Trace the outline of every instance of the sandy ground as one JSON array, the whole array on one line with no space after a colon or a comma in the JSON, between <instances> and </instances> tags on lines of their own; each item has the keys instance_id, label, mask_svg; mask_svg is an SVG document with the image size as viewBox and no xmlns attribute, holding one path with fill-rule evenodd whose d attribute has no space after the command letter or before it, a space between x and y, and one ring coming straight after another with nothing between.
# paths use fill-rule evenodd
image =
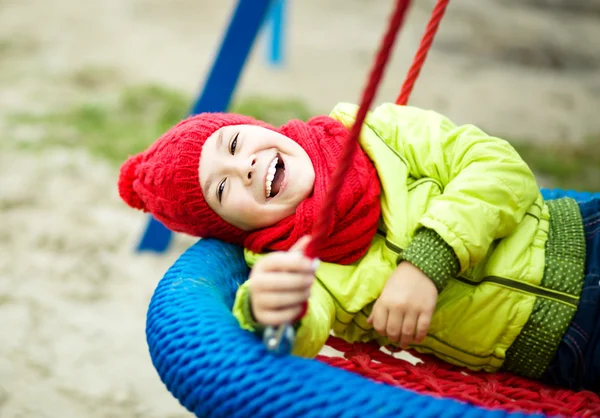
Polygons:
<instances>
[{"instance_id":1,"label":"sandy ground","mask_svg":"<svg viewBox=\"0 0 600 418\"><path fill-rule=\"evenodd\" d=\"M114 170L80 152L55 150L51 156L6 152L0 157L0 211L2 218L0 272L0 321L2 332L0 347L0 417L182 417L186 415L163 387L149 362L144 335L144 318L147 304L158 279L183 247L175 248L166 256L136 255L132 251L138 232L143 227L142 218L120 204L113 182Z\"/></svg>"},{"instance_id":2,"label":"sandy ground","mask_svg":"<svg viewBox=\"0 0 600 418\"><path fill-rule=\"evenodd\" d=\"M24 108L41 111L89 98L73 84L73 74L91 69L105 69L111 76L100 94L110 94L129 84L156 82L191 92L198 91L234 2L201 0L0 0L0 277L0 417L189 417L163 387L149 361L144 334L146 306L158 279L191 240L180 236L171 252L162 256L134 254L132 250L147 218L121 205L115 189L116 171L81 151L59 149L41 154L13 150L9 142L23 139L13 132L10 137L3 130L3 115ZM439 110L459 122L474 122L495 133L540 141L561 140L577 141L588 135L600 132L600 49L600 0L455 0L452 4L411 103ZM300 97L316 109L326 111L339 100L356 101L392 2L380 0L304 0L291 2L288 58L284 69L266 67L262 44L257 47L239 88L240 94L260 94ZM379 100L394 100L433 1L415 1Z\"/></svg>"}]
</instances>

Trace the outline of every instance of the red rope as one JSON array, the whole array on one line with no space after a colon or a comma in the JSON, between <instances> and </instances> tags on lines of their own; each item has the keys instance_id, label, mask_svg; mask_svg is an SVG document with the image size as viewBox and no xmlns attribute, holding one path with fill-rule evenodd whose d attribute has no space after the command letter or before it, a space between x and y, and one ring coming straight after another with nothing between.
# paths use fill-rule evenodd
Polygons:
<instances>
[{"instance_id":1,"label":"red rope","mask_svg":"<svg viewBox=\"0 0 600 418\"><path fill-rule=\"evenodd\" d=\"M409 97L413 89L416 80L421 70L437 31L441 20L444 14L449 1L450 0L438 0L426 29L426 30L405 81L402 87L400 94L395 102L400 105L406 105Z\"/></svg>"},{"instance_id":2,"label":"red rope","mask_svg":"<svg viewBox=\"0 0 600 418\"><path fill-rule=\"evenodd\" d=\"M350 344L340 339L331 337L327 344L344 353L344 358L319 356L318 359L333 366L357 373L374 380L416 391L427 395L451 397L478 406L530 413L539 413L555 416L574 416L585 417L600 416L600 397L592 392L576 392L548 386L507 373L465 372L462 368L441 361L433 357L412 353L424 361L415 365L382 352L376 343L360 343ZM384 72L387 61L408 7L410 0L398 0L380 50L363 94L355 122L341 155L340 162L348 161L355 150L362 126ZM419 48L396 103L402 105L406 104L432 43L449 0L438 0ZM335 170L329 192L317 218L313 232L313 238L306 252L310 258L318 255L318 244L326 238L328 225L333 214L333 206L348 167L341 162Z\"/></svg>"},{"instance_id":3,"label":"red rope","mask_svg":"<svg viewBox=\"0 0 600 418\"><path fill-rule=\"evenodd\" d=\"M384 73L385 67L391 55L391 51L411 0L397 0L394 12L391 18L374 65L368 79L368 83L363 93L354 124L343 150L339 161L348 161L355 151L364 120L373 100ZM448 4L450 0L438 0L419 47L396 103L402 105L406 104L426 58ZM333 216L333 207L336 200L348 167L344 164L339 164L333 174L330 190L326 197L324 202L320 209L314 226L312 239L306 251L307 257L318 257L318 244L324 241L328 232L327 227L330 223Z\"/></svg>"},{"instance_id":4,"label":"red rope","mask_svg":"<svg viewBox=\"0 0 600 418\"><path fill-rule=\"evenodd\" d=\"M504 372L497 373L475 372L469 371L465 375L465 369L444 362L433 357L411 352L415 356L424 362L416 365L383 352L376 343L360 343L350 344L338 338L331 337L327 344L344 354L344 358L319 356L319 360L336 367L357 373L370 379L433 396L449 397L475 405L491 409L500 409L514 412L539 413L551 416L580 417L589 417L600 416L600 398L597 394L587 391L576 392L546 385L539 382L523 378Z\"/></svg>"},{"instance_id":5,"label":"red rope","mask_svg":"<svg viewBox=\"0 0 600 418\"><path fill-rule=\"evenodd\" d=\"M374 98L375 94L383 75L399 30L403 22L410 0L397 0L394 12L391 18L375 62L369 77L368 83L363 93L355 121L339 160L340 162L333 174L329 190L316 218L311 241L306 251L306 255L312 258L318 256L318 243L324 242L328 233L327 229L334 214L334 205L348 168L343 162L350 161L355 151L364 120Z\"/></svg>"}]
</instances>

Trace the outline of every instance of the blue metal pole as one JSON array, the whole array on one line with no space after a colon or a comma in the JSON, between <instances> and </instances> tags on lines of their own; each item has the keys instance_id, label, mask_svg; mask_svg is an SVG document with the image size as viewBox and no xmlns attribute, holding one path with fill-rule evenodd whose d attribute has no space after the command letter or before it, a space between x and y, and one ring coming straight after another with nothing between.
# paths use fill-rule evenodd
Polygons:
<instances>
[{"instance_id":1,"label":"blue metal pole","mask_svg":"<svg viewBox=\"0 0 600 418\"><path fill-rule=\"evenodd\" d=\"M286 0L275 0L270 13L269 28L268 34L270 37L267 49L267 60L269 64L275 67L280 67L284 64L285 50L285 22L287 2Z\"/></svg>"},{"instance_id":2,"label":"blue metal pole","mask_svg":"<svg viewBox=\"0 0 600 418\"><path fill-rule=\"evenodd\" d=\"M256 38L266 16L272 5L273 0L239 0L229 23L228 28L221 43L219 51L204 85L204 89L189 113L194 114L204 112L215 112L226 111L228 107L240 76ZM137 248L138 251L146 251L163 252L167 249L173 234L161 223L151 217Z\"/></svg>"}]
</instances>

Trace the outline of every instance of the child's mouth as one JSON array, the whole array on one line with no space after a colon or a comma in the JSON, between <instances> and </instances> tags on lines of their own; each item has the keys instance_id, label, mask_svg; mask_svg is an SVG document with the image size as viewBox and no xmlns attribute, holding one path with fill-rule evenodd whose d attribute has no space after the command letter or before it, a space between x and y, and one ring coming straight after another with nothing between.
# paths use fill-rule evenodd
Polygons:
<instances>
[{"instance_id":1,"label":"child's mouth","mask_svg":"<svg viewBox=\"0 0 600 418\"><path fill-rule=\"evenodd\" d=\"M268 199L275 197L280 192L283 181L285 177L285 165L282 159L278 153L275 158L271 163L268 169L266 178L265 183L265 197Z\"/></svg>"}]
</instances>

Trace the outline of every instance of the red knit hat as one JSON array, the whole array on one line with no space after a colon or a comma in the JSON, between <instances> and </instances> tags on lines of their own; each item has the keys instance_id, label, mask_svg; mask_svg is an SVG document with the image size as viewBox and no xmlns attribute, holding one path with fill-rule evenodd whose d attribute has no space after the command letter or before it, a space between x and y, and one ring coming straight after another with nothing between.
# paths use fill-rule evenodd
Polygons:
<instances>
[{"instance_id":1,"label":"red knit hat","mask_svg":"<svg viewBox=\"0 0 600 418\"><path fill-rule=\"evenodd\" d=\"M186 233L193 236L218 238L241 245L248 233L224 221L209 207L204 198L199 179L199 162L202 148L207 138L220 128L226 126L246 124L260 126L274 130L272 126L250 117L228 113L203 113L186 119L169 130L145 151L129 158L121 167L118 187L121 198L130 206L150 213L168 228L174 231Z\"/></svg>"}]
</instances>

